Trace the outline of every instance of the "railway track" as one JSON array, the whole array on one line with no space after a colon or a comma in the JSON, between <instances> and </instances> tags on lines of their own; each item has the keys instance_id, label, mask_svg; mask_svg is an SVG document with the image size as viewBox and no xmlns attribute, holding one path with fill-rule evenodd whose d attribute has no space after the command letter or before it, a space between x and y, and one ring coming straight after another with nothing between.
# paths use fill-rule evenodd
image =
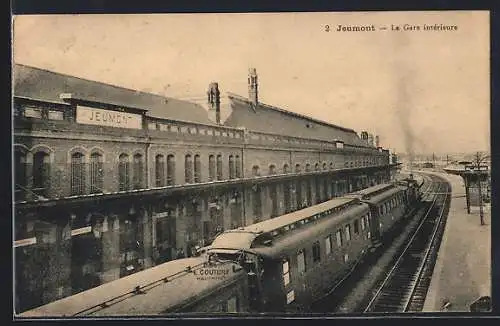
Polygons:
<instances>
[{"instance_id":1,"label":"railway track","mask_svg":"<svg viewBox=\"0 0 500 326\"><path fill-rule=\"evenodd\" d=\"M430 282L446 221L450 200L450 186L447 182L436 176L431 176L433 182L428 187L425 200L430 201L429 207L417 228L397 259L395 263L381 284L377 286L371 299L364 309L364 312L414 312L422 310L425 299Z\"/></svg>"}]
</instances>

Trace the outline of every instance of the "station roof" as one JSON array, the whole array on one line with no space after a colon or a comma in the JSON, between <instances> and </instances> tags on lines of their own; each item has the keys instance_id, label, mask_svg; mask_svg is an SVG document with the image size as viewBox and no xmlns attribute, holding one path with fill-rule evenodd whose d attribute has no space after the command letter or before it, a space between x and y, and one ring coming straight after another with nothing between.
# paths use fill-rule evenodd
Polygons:
<instances>
[{"instance_id":1,"label":"station roof","mask_svg":"<svg viewBox=\"0 0 500 326\"><path fill-rule=\"evenodd\" d=\"M259 102L256 108L247 98L228 92L228 97L230 101L230 112L224 122L225 125L235 127L244 127L253 131L272 133L277 133L283 135L330 141L339 140L349 145L363 146L368 147L367 143L362 140L353 129L343 127L307 116L286 110L282 108Z\"/></svg>"},{"instance_id":2,"label":"station roof","mask_svg":"<svg viewBox=\"0 0 500 326\"><path fill-rule=\"evenodd\" d=\"M201 106L195 103L180 100L150 93L138 91L104 83L85 79L21 64L15 64L13 71L13 86L14 96L16 96L57 103L64 103L60 98L60 94L71 93L76 97L96 102L107 103L119 106L140 108L148 111L148 115L160 118L178 120L212 125L214 124L208 117L207 111Z\"/></svg>"}]
</instances>

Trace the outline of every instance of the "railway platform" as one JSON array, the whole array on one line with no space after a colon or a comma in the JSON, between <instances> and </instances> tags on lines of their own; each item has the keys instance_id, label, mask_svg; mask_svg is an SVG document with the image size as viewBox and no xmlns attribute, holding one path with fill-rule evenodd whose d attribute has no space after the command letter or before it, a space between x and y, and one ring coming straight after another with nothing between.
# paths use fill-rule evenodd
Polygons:
<instances>
[{"instance_id":1,"label":"railway platform","mask_svg":"<svg viewBox=\"0 0 500 326\"><path fill-rule=\"evenodd\" d=\"M491 239L490 210L484 209L485 225L480 225L479 209L471 209L471 214L467 214L464 185L461 176L439 173L434 173L446 178L451 184L452 194L451 203L446 225L430 285L423 308L423 312L437 312L441 311L452 312L459 312L470 311L470 305L479 298L483 296L491 296Z\"/></svg>"}]
</instances>

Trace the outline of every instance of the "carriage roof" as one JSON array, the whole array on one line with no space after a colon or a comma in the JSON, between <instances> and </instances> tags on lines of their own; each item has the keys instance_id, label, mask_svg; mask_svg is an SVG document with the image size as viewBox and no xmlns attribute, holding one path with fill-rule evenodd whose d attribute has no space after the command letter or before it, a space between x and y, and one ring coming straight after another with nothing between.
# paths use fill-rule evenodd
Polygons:
<instances>
[{"instance_id":1,"label":"carriage roof","mask_svg":"<svg viewBox=\"0 0 500 326\"><path fill-rule=\"evenodd\" d=\"M359 217L363 214L369 212L368 204L360 203L359 204L346 210L340 214L327 219L319 220L309 226L296 228L285 236L276 238L271 245L260 244L256 247L252 248L250 251L272 259L281 258L287 255L292 251L298 250L302 246L307 244L312 240L325 231L336 227L341 228L344 223L348 223L353 219Z\"/></svg>"},{"instance_id":2,"label":"carriage roof","mask_svg":"<svg viewBox=\"0 0 500 326\"><path fill-rule=\"evenodd\" d=\"M277 238L273 247L276 247L280 241L289 237L288 232L292 238L296 236L295 228L299 227L303 230L307 229L314 233L318 225L323 225L319 228L335 223L338 223L344 219L359 211L360 207L367 208L366 204L362 204L357 198L335 198L323 203L272 219L268 220L243 228L227 231L217 237L211 245L210 252L222 252L226 251L230 253L235 250L254 251L249 249L259 246L259 241L255 241L259 238L265 241L269 241L273 237ZM295 240L289 241L300 241L300 236ZM281 236L286 232L287 236ZM326 215L328 217L323 219Z\"/></svg>"},{"instance_id":3,"label":"carriage roof","mask_svg":"<svg viewBox=\"0 0 500 326\"><path fill-rule=\"evenodd\" d=\"M28 311L19 316L24 317L49 317L84 316L153 315L168 311L174 311L194 302L205 294L220 288L244 272L232 269L233 263L221 263L218 268L229 268L228 276L224 279L212 278L197 280L197 275L193 272L203 268L207 257L196 257L171 261L119 279L109 282L97 287ZM141 287L140 292L134 291L137 286ZM191 267L191 272L186 271L187 267Z\"/></svg>"}]
</instances>

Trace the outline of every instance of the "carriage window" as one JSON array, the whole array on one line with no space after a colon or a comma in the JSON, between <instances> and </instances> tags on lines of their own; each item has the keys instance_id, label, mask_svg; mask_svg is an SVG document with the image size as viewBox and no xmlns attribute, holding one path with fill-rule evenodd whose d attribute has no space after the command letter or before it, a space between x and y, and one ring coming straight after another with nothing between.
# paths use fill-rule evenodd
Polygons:
<instances>
[{"instance_id":1,"label":"carriage window","mask_svg":"<svg viewBox=\"0 0 500 326\"><path fill-rule=\"evenodd\" d=\"M291 290L291 291L287 293L287 304L288 304L292 303L295 299L294 292L294 290Z\"/></svg>"},{"instance_id":2,"label":"carriage window","mask_svg":"<svg viewBox=\"0 0 500 326\"><path fill-rule=\"evenodd\" d=\"M327 257L331 252L332 243L331 242L331 237L330 235L325 238L325 253Z\"/></svg>"},{"instance_id":3,"label":"carriage window","mask_svg":"<svg viewBox=\"0 0 500 326\"><path fill-rule=\"evenodd\" d=\"M290 277L289 264L288 260L285 260L283 263L283 282L284 286L288 285L290 282Z\"/></svg>"},{"instance_id":4,"label":"carriage window","mask_svg":"<svg viewBox=\"0 0 500 326\"><path fill-rule=\"evenodd\" d=\"M337 246L341 247L342 245L342 232L339 228L339 230L337 230L336 234L336 238Z\"/></svg>"},{"instance_id":5,"label":"carriage window","mask_svg":"<svg viewBox=\"0 0 500 326\"><path fill-rule=\"evenodd\" d=\"M238 312L238 301L236 296L232 296L234 297L229 298L227 302L227 312Z\"/></svg>"},{"instance_id":6,"label":"carriage window","mask_svg":"<svg viewBox=\"0 0 500 326\"><path fill-rule=\"evenodd\" d=\"M300 273L304 273L306 270L305 255L305 251L303 250L299 252L297 256L297 260L298 272Z\"/></svg>"},{"instance_id":7,"label":"carriage window","mask_svg":"<svg viewBox=\"0 0 500 326\"><path fill-rule=\"evenodd\" d=\"M346 235L346 241L350 241L351 239L350 229L350 225L346 225L345 229Z\"/></svg>"},{"instance_id":8,"label":"carriage window","mask_svg":"<svg viewBox=\"0 0 500 326\"><path fill-rule=\"evenodd\" d=\"M355 220L354 223L354 233L357 234L359 233L359 220Z\"/></svg>"},{"instance_id":9,"label":"carriage window","mask_svg":"<svg viewBox=\"0 0 500 326\"><path fill-rule=\"evenodd\" d=\"M320 246L319 242L315 242L313 245L312 249L313 255L313 262L317 262L321 260L321 255Z\"/></svg>"}]
</instances>

